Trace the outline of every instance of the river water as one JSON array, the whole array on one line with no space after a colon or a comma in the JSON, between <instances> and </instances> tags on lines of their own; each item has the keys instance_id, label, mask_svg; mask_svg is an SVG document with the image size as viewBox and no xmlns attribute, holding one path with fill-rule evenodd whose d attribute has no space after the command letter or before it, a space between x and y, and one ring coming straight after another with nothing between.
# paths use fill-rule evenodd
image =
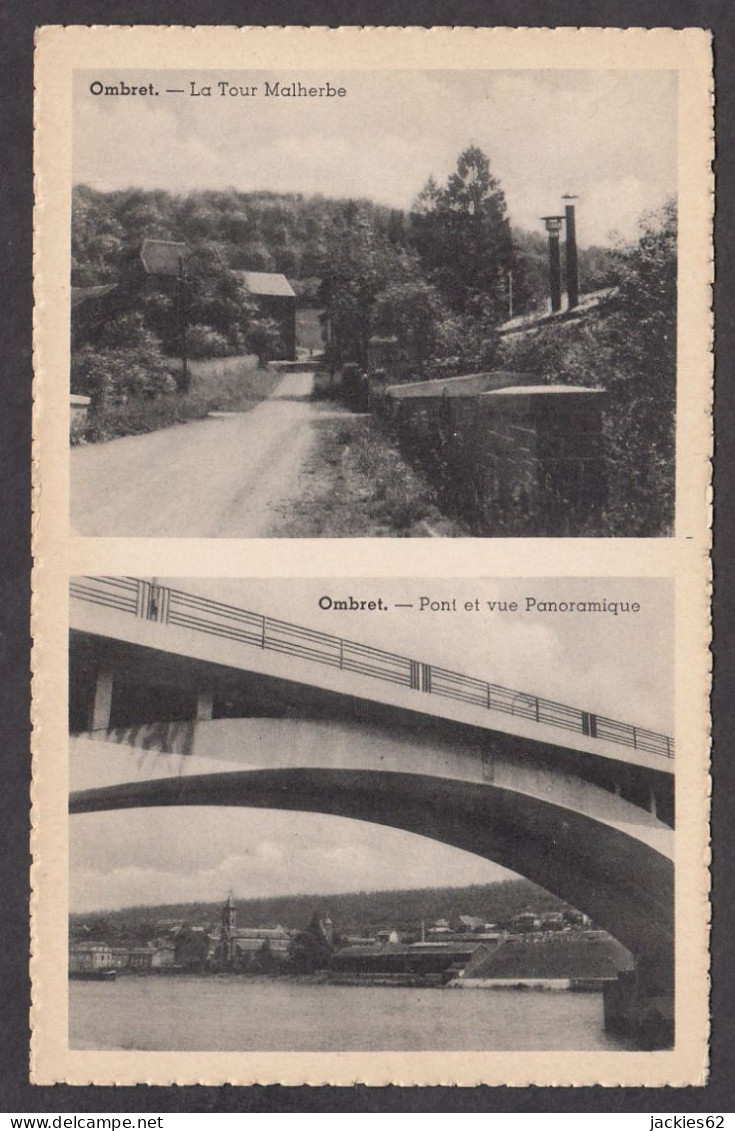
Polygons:
<instances>
[{"instance_id":1,"label":"river water","mask_svg":"<svg viewBox=\"0 0 735 1131\"><path fill-rule=\"evenodd\" d=\"M70 983L69 1035L71 1048L209 1051L550 1050L620 1050L631 1046L603 1032L602 994L508 989L500 990L329 985L282 979L182 975L173 977L122 977L111 983L76 981Z\"/></svg>"}]
</instances>

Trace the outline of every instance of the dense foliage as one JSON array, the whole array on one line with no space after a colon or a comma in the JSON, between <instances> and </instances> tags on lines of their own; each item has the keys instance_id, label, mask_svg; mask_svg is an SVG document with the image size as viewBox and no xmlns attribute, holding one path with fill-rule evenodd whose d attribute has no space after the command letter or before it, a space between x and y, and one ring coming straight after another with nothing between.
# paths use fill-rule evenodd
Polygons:
<instances>
[{"instance_id":1,"label":"dense foliage","mask_svg":"<svg viewBox=\"0 0 735 1131\"><path fill-rule=\"evenodd\" d=\"M459 155L456 170L441 187L431 177L408 214L363 200L334 200L315 195L203 190L182 196L159 190L129 189L103 193L81 184L74 189L72 221L72 286L85 287L119 281L131 253L146 237L184 241L190 251L189 339L192 356L224 356L250 349L257 353L269 328L252 325L257 316L238 272L244 270L281 272L289 278L302 304L319 306L331 323L333 363L349 360L365 365L367 339L374 333L395 334L418 371L450 372L491 358L496 324L543 301L546 291L546 241L542 235L510 231L503 193L483 152L474 146ZM165 352L174 356L179 348L176 302L170 291L153 289L136 299L135 306ZM589 258L601 261L604 276L605 252L582 253L583 271Z\"/></svg>"},{"instance_id":2,"label":"dense foliage","mask_svg":"<svg viewBox=\"0 0 735 1131\"><path fill-rule=\"evenodd\" d=\"M677 261L677 223L675 206L672 202L642 219L639 240L616 251L617 291L595 316L576 323L549 326L505 343L499 355L499 367L537 373L542 380L606 388L608 395L604 419L609 495L602 533L632 536L652 536L670 533L673 527L676 381Z\"/></svg>"},{"instance_id":3,"label":"dense foliage","mask_svg":"<svg viewBox=\"0 0 735 1131\"><path fill-rule=\"evenodd\" d=\"M72 285L85 286L114 281L118 277L128 253L146 237L185 241L207 274L229 269L280 272L297 279L321 278L329 257L327 234L333 219L343 210L345 203L312 196L203 190L181 196L160 190L149 191L130 189L103 193L81 184L74 189L72 223ZM386 223L390 212L370 205L374 212Z\"/></svg>"}]
</instances>

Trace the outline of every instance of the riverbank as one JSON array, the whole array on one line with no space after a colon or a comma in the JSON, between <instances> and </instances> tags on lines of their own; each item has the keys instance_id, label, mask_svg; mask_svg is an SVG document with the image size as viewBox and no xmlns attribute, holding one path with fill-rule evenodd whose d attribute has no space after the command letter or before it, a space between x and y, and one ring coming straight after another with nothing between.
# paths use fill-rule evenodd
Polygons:
<instances>
[{"instance_id":1,"label":"riverbank","mask_svg":"<svg viewBox=\"0 0 735 1131\"><path fill-rule=\"evenodd\" d=\"M444 974L388 973L355 974L320 971L308 974L294 974L286 972L236 971L219 970L195 971L182 967L88 971L69 971L69 981L86 981L111 983L119 979L172 978L186 978L200 980L264 982L276 981L294 985L316 986L391 987L437 989L522 990L568 992L601 993L606 980L591 978L470 978L454 977L449 980Z\"/></svg>"}]
</instances>

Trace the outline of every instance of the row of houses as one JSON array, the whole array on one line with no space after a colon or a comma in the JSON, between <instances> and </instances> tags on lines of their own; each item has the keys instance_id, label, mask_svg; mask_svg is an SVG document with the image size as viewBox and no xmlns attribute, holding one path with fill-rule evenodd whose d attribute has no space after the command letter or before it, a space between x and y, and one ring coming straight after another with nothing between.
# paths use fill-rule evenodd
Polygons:
<instances>
[{"instance_id":1,"label":"row of houses","mask_svg":"<svg viewBox=\"0 0 735 1131\"><path fill-rule=\"evenodd\" d=\"M69 971L72 976L115 971L137 972L171 970L231 969L235 970L268 969L288 961L295 934L278 925L258 927L238 927L237 922L237 908L231 896L223 907L221 923L217 927L193 926L181 921L161 921L155 925L162 933L144 946L135 945L125 946L90 940L72 941L69 952Z\"/></svg>"},{"instance_id":2,"label":"row of houses","mask_svg":"<svg viewBox=\"0 0 735 1131\"><path fill-rule=\"evenodd\" d=\"M112 945L105 942L74 942L69 948L69 971L71 975L116 971L140 972L180 970L270 968L275 963L288 961L291 936L283 927L268 928L241 928L234 939L224 942L219 931L187 930L174 940L159 940L144 946L128 946Z\"/></svg>"},{"instance_id":3,"label":"row of houses","mask_svg":"<svg viewBox=\"0 0 735 1131\"><path fill-rule=\"evenodd\" d=\"M221 921L217 926L191 925L179 920L162 920L155 924L160 935L145 945L118 945L86 939L73 941L69 951L69 969L71 977L103 975L105 971L147 972L185 970L223 970L261 972L290 969L301 970L327 967L338 974L419 974L436 975L460 971L474 959L474 968L480 955L486 957L504 945L525 937L537 942L551 933L579 935L579 929L589 930L589 919L576 912L522 912L504 924L486 923L481 917L461 915L453 925L441 918L421 927L420 936L393 928L380 930L369 936L346 934L337 939L329 916L314 915L306 931L290 931L279 924L255 927L238 925L236 903L230 895L222 910Z\"/></svg>"},{"instance_id":4,"label":"row of houses","mask_svg":"<svg viewBox=\"0 0 735 1131\"><path fill-rule=\"evenodd\" d=\"M100 973L105 971L118 970L142 971L171 969L175 963L175 946L168 944L134 947L112 946L102 942L82 942L71 945L69 955L69 971L71 975Z\"/></svg>"}]
</instances>

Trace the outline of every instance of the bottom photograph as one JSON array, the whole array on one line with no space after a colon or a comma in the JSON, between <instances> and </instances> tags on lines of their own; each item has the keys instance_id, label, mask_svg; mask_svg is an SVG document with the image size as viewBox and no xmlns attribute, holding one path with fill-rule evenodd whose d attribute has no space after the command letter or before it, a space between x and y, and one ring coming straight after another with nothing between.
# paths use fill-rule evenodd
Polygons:
<instances>
[{"instance_id":1,"label":"bottom photograph","mask_svg":"<svg viewBox=\"0 0 735 1131\"><path fill-rule=\"evenodd\" d=\"M674 593L669 578L314 579L78 577L71 584L69 675L70 768L68 1009L70 1050L272 1051L657 1050L674 1046Z\"/></svg>"}]
</instances>

